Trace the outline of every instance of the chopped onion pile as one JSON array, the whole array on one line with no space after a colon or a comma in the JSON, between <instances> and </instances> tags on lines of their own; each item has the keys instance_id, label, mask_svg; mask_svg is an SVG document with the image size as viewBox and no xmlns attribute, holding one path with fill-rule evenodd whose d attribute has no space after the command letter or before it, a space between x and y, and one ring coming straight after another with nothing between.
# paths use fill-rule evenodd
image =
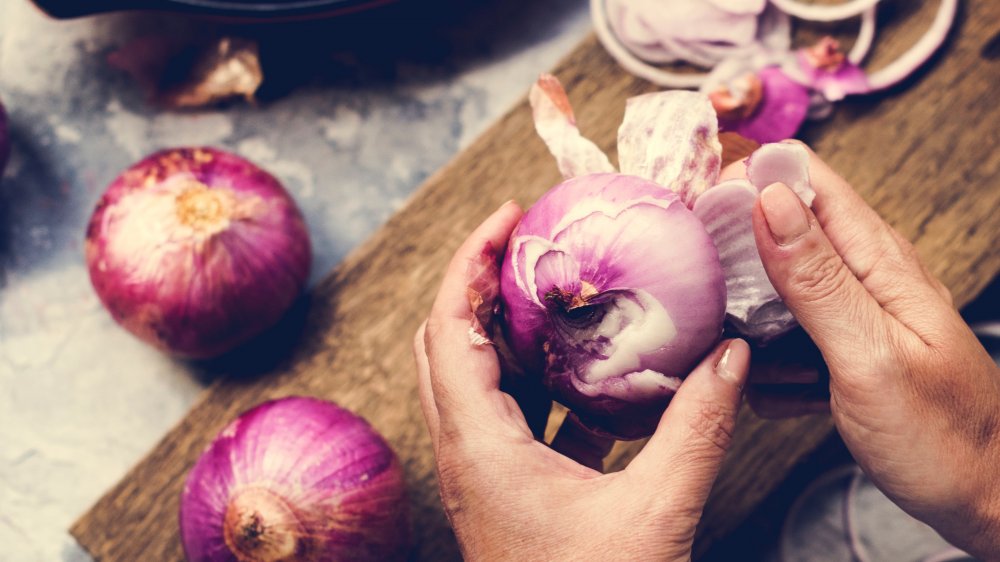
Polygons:
<instances>
[{"instance_id":1,"label":"chopped onion pile","mask_svg":"<svg viewBox=\"0 0 1000 562\"><path fill-rule=\"evenodd\" d=\"M311 246L302 215L289 194L273 176L240 157L212 148L186 148L161 151L135 164L113 181L99 202L88 227L86 243L87 262L93 286L115 320L144 341L182 357L203 358L224 354L266 329L280 319L305 287L311 262Z\"/></svg>"},{"instance_id":2,"label":"chopped onion pile","mask_svg":"<svg viewBox=\"0 0 1000 562\"><path fill-rule=\"evenodd\" d=\"M226 426L207 448L188 475L180 502L180 530L185 553L189 562L273 562L293 560L303 562L404 560L409 550L410 522L403 473L399 460L380 435L361 418L332 403L311 398L291 397L264 403L243 414Z\"/></svg>"},{"instance_id":3,"label":"chopped onion pile","mask_svg":"<svg viewBox=\"0 0 1000 562\"><path fill-rule=\"evenodd\" d=\"M764 145L748 161L748 179L718 183L721 155L715 111L704 94L677 91L649 94L629 99L617 140L621 172L616 172L605 155L579 133L566 94L553 76L542 76L530 94L537 130L555 157L566 180L548 192L528 210L510 238L501 271L500 286L506 340L527 371L542 373L544 384L592 430L625 440L651 435L665 407L689 371L720 338L726 317L735 330L760 343L785 333L797 325L766 277L754 240L751 211L760 189L779 180L790 187L809 205L814 197L808 177L808 153L798 144Z\"/></svg>"},{"instance_id":4,"label":"chopped onion pile","mask_svg":"<svg viewBox=\"0 0 1000 562\"><path fill-rule=\"evenodd\" d=\"M849 95L873 93L897 85L925 63L942 44L953 23L957 9L957 0L941 0L934 22L921 39L895 61L881 69L867 74L860 66L872 45L876 31L875 9L879 0L848 0L840 4L820 5L792 0L591 0L591 12L599 40L626 70L662 86L673 88L698 88L709 94L719 115L721 128L764 142L773 142L793 135L806 118L820 119L830 114L831 104ZM842 53L838 42L827 36L814 46L791 51L790 16L808 21L831 22L860 17L860 31L851 53ZM707 73L680 73L652 65L680 62L711 70Z\"/></svg>"}]
</instances>

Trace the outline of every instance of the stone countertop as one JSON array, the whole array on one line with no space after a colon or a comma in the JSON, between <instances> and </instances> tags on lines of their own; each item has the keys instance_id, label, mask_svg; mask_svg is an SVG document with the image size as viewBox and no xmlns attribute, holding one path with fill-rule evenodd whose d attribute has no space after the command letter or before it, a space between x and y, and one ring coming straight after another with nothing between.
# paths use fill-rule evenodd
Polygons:
<instances>
[{"instance_id":1,"label":"stone countertop","mask_svg":"<svg viewBox=\"0 0 1000 562\"><path fill-rule=\"evenodd\" d=\"M0 186L0 544L5 544L0 561L87 560L66 532L67 527L184 415L212 375L210 367L173 360L139 342L117 326L101 306L91 288L83 260L83 230L96 201L113 176L145 154L167 146L209 144L229 149L253 160L279 177L304 209L314 244L314 282L373 233L429 174L441 166L521 97L537 75L550 68L590 30L585 1L570 0L497 2L443 13L392 10L355 17L348 23L221 31L260 35L266 80L277 74L279 85L264 83L265 98L256 107L241 102L202 112L170 112L151 106L131 78L107 65L106 55L136 36L175 34L187 36L220 32L219 25L160 15L108 15L72 21L50 21L25 0L0 0L0 96L10 113L13 154Z\"/></svg>"}]
</instances>

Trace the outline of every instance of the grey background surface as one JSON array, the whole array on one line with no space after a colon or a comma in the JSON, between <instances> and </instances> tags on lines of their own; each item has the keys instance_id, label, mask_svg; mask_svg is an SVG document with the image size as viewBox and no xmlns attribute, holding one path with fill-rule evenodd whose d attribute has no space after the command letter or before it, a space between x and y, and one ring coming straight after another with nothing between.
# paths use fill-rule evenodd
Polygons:
<instances>
[{"instance_id":1,"label":"grey background surface","mask_svg":"<svg viewBox=\"0 0 1000 562\"><path fill-rule=\"evenodd\" d=\"M99 195L114 176L142 155L167 146L207 144L227 148L256 161L283 180L306 214L315 248L314 282L397 211L412 191L521 97L538 73L551 67L590 30L584 3L567 0L516 2L508 7L477 7L465 13L393 12L283 35L268 28L236 31L262 35L262 47L277 46L271 71L287 81L256 107L241 103L196 113L169 112L148 105L143 91L127 76L107 65L106 54L143 34L195 35L219 32L215 24L159 15L112 15L65 22L50 21L25 0L0 0L0 96L10 113L13 155L0 185L0 540L0 560L25 562L82 558L65 529L182 417L212 375L211 369L170 359L132 338L114 323L93 294L83 261L84 226Z\"/></svg>"}]
</instances>

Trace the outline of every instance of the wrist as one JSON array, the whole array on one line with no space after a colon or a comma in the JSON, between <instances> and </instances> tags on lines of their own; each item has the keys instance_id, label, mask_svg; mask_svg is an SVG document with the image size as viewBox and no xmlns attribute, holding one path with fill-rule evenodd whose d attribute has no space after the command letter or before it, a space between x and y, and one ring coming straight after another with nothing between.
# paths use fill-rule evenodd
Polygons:
<instances>
[{"instance_id":1,"label":"wrist","mask_svg":"<svg viewBox=\"0 0 1000 562\"><path fill-rule=\"evenodd\" d=\"M977 558L983 560L1000 560L1000 482L995 478L989 478L990 485L982 489L971 514L969 527L966 534L966 544L960 546Z\"/></svg>"}]
</instances>

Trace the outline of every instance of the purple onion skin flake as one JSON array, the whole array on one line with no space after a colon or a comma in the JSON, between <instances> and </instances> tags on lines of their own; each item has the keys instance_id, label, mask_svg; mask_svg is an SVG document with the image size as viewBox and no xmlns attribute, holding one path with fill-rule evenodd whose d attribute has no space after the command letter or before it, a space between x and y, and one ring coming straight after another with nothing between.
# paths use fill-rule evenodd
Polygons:
<instances>
[{"instance_id":1,"label":"purple onion skin flake","mask_svg":"<svg viewBox=\"0 0 1000 562\"><path fill-rule=\"evenodd\" d=\"M330 402L306 397L289 397L261 404L228 424L202 454L187 478L180 502L179 518L182 543L189 562L274 562L394 561L405 560L410 549L411 525L401 462L383 439L364 419Z\"/></svg>"},{"instance_id":2,"label":"purple onion skin flake","mask_svg":"<svg viewBox=\"0 0 1000 562\"><path fill-rule=\"evenodd\" d=\"M311 245L302 213L278 180L246 159L212 148L182 148L160 151L133 165L114 180L98 203L87 230L86 257L91 279L98 296L117 322L144 341L170 353L187 358L209 358L228 352L278 322L306 286L311 263Z\"/></svg>"}]
</instances>

